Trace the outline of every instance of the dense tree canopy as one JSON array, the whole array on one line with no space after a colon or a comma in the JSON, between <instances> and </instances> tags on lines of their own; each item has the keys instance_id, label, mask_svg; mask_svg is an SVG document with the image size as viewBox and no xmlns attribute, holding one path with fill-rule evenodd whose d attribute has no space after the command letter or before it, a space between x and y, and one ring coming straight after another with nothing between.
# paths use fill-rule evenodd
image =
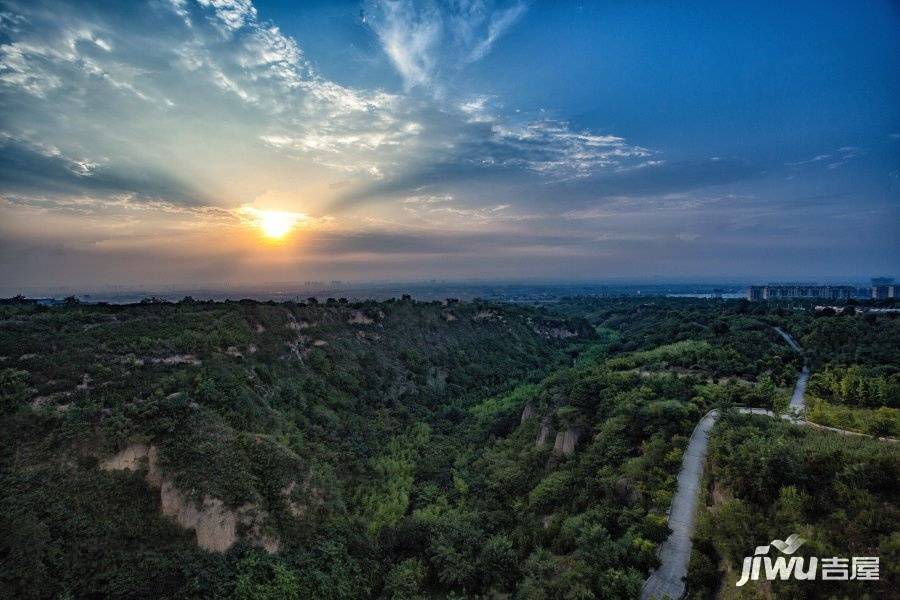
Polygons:
<instances>
[{"instance_id":1,"label":"dense tree canopy","mask_svg":"<svg viewBox=\"0 0 900 600\"><path fill-rule=\"evenodd\" d=\"M811 390L824 402L858 411L896 410L896 320L814 316L812 311L730 301L653 298L571 299L543 308L476 302L424 303L407 298L383 302L290 303L153 301L127 306L76 304L48 309L17 300L0 305L0 400L3 412L0 463L0 588L4 596L170 598L405 598L490 595L523 598L635 598L657 557L682 455L693 427L707 410L740 405L782 410L803 360L815 364ZM749 423L731 416L717 427L713 476L735 498L719 512L734 517L708 523L691 586L701 593L755 531L743 529L742 515L765 511L764 498L778 497L807 524L820 526L826 495L867 489L854 507L881 506L884 513L823 522L820 543L834 545L838 522L859 528L859 536L883 526L888 551L896 524L895 505L876 469L896 470L896 455L860 447L839 448L788 425ZM157 479L186 504L239 514L235 543L221 553L199 549L197 535L165 516ZM135 471L108 469L106 461L128 448L153 448L155 463L141 462ZM807 355L796 354L772 329L776 324L796 333Z\"/></svg>"}]
</instances>

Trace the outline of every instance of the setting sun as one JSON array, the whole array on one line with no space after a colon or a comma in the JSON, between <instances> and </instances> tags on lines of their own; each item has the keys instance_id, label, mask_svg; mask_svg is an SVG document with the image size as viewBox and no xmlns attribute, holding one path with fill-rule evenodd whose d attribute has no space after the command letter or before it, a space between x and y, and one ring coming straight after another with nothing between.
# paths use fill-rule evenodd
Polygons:
<instances>
[{"instance_id":1,"label":"setting sun","mask_svg":"<svg viewBox=\"0 0 900 600\"><path fill-rule=\"evenodd\" d=\"M260 213L260 226L265 236L274 239L281 239L292 229L296 219L294 216L287 213L267 211Z\"/></svg>"},{"instance_id":2,"label":"setting sun","mask_svg":"<svg viewBox=\"0 0 900 600\"><path fill-rule=\"evenodd\" d=\"M261 210L249 207L243 209L244 213L250 216L251 224L259 229L265 237L271 240L281 240L294 229L297 223L305 218L304 214L288 212Z\"/></svg>"}]
</instances>

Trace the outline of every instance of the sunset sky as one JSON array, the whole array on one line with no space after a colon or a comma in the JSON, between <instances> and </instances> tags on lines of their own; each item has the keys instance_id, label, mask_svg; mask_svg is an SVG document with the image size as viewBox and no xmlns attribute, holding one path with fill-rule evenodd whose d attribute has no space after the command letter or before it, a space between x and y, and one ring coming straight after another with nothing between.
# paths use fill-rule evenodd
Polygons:
<instances>
[{"instance_id":1,"label":"sunset sky","mask_svg":"<svg viewBox=\"0 0 900 600\"><path fill-rule=\"evenodd\" d=\"M900 273L900 10L896 2L450 2L315 2L228 0L68 1L0 0L0 294L27 288L182 283L248 284L313 279L527 279L682 278L823 279Z\"/></svg>"}]
</instances>

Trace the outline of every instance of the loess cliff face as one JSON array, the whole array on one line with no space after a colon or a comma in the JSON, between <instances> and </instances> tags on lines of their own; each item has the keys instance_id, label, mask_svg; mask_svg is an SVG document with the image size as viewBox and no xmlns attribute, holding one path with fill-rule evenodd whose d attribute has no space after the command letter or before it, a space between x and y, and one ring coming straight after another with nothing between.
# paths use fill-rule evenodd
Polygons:
<instances>
[{"instance_id":1,"label":"loess cliff face","mask_svg":"<svg viewBox=\"0 0 900 600\"><path fill-rule=\"evenodd\" d=\"M581 429L577 427L570 427L564 431L558 432L555 441L553 451L556 455L568 456L573 454L580 438L582 434Z\"/></svg>"},{"instance_id":2,"label":"loess cliff face","mask_svg":"<svg viewBox=\"0 0 900 600\"><path fill-rule=\"evenodd\" d=\"M302 546L318 534L323 522L357 513L358 492L381 474L367 471L371 455L405 427L395 414L399 407L419 413L502 389L508 381L546 367L563 346L535 329L543 318L532 309L461 303L420 303L406 300L380 303L264 304L253 302L154 304L123 306L83 305L48 312L33 306L11 307L16 316L0 333L0 358L15 353L17 370L26 380L16 432L16 463L23 476L33 465L62 463L88 477L107 482L125 514L129 503L150 509L162 530L174 525L201 550L223 554L241 544L278 554L288 545ZM140 475L126 480L115 474L123 472Z\"/></svg>"},{"instance_id":3,"label":"loess cliff face","mask_svg":"<svg viewBox=\"0 0 900 600\"><path fill-rule=\"evenodd\" d=\"M149 494L152 490L158 493L161 514L171 519L181 527L195 531L197 545L204 550L221 553L231 548L237 542L239 525L248 532L245 540L272 553L279 551L281 541L276 537L259 534L260 511L254 504L246 504L238 509L228 508L221 499L205 495L199 502L193 499L192 495L177 488L173 482L165 477L159 466L159 451L157 447L140 444L133 444L100 463L99 468L105 471L144 471Z\"/></svg>"},{"instance_id":4,"label":"loess cliff face","mask_svg":"<svg viewBox=\"0 0 900 600\"><path fill-rule=\"evenodd\" d=\"M701 415L725 403L769 409L778 398L776 386L794 380L801 361L770 326L789 318L792 330L802 331L803 314L748 314L749 305L676 299L575 299L540 308L479 302L282 303L228 302L65 307L49 310L20 302L0 303L0 409L0 503L0 598L212 598L563 597L636 598L668 533L665 523L687 439ZM861 540L884 539L885 523L898 521L892 495L897 449L858 438L819 443L828 434L773 421L749 423L720 419L723 452L711 446L712 474L741 502L776 521L785 505L833 546L850 530ZM853 327L873 358L872 369L896 364L897 320L809 317L808 327L822 342ZM817 509L849 488L884 518L826 524ZM733 457L778 457L753 483ZM834 463L855 467L829 470L839 479L798 476L800 465ZM712 511L714 521L744 512ZM897 587L886 577L880 597ZM752 443L761 434L773 444Z\"/></svg>"}]
</instances>

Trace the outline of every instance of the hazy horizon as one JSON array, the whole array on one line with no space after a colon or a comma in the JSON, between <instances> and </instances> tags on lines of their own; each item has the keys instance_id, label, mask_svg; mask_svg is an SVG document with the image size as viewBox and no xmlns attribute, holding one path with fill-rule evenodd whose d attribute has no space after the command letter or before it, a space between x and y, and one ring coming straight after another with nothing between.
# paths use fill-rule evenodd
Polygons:
<instances>
[{"instance_id":1,"label":"hazy horizon","mask_svg":"<svg viewBox=\"0 0 900 600\"><path fill-rule=\"evenodd\" d=\"M30 289L213 285L236 287L305 280L388 281L464 280L585 282L606 280L864 282L871 276L900 274L900 11L894 2L798 2L787 6L738 3L546 4L522 1L420 2L285 2L274 0L156 0L130 3L0 0L0 287L6 295Z\"/></svg>"},{"instance_id":2,"label":"hazy horizon","mask_svg":"<svg viewBox=\"0 0 900 600\"><path fill-rule=\"evenodd\" d=\"M444 299L448 297L471 299L492 292L497 298L530 297L548 294L555 297L606 294L617 296L643 292L649 294L705 293L722 292L744 294L749 286L789 284L810 285L840 285L868 289L871 278L847 277L843 278L789 279L666 278L662 277L634 278L622 277L590 280L538 279L445 279L277 281L254 284L229 284L218 282L194 282L147 284L115 284L92 286L45 286L10 288L0 287L0 299L20 295L30 298L62 298L71 295L94 302L135 302L144 298L156 296L171 302L189 296L204 300L249 299L261 301L271 300L304 299L308 296L325 297L347 297L352 300L385 299L408 293L420 300Z\"/></svg>"}]
</instances>

